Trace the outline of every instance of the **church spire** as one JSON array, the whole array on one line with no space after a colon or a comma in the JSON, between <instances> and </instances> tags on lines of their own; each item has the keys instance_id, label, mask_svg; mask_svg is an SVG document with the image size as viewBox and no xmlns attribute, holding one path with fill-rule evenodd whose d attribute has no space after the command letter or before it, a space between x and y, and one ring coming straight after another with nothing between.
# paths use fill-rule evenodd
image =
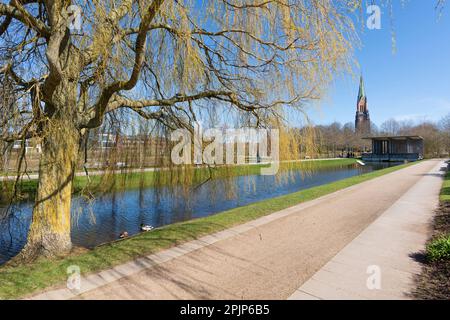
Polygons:
<instances>
[{"instance_id":1,"label":"church spire","mask_svg":"<svg viewBox=\"0 0 450 320\"><path fill-rule=\"evenodd\" d=\"M360 80L359 91L358 98L358 102L363 98L365 98L366 97L365 92L363 76L361 74Z\"/></svg>"},{"instance_id":2,"label":"church spire","mask_svg":"<svg viewBox=\"0 0 450 320\"><path fill-rule=\"evenodd\" d=\"M358 94L357 109L355 123L356 132L364 134L370 134L370 117L367 103L367 99L365 91L363 76L361 74Z\"/></svg>"}]
</instances>

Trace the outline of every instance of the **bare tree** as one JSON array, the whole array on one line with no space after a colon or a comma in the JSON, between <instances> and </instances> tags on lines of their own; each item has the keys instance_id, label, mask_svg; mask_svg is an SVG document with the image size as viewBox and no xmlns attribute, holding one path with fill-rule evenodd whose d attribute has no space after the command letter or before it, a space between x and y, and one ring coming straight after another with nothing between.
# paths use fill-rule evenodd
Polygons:
<instances>
[{"instance_id":1,"label":"bare tree","mask_svg":"<svg viewBox=\"0 0 450 320\"><path fill-rule=\"evenodd\" d=\"M446 152L445 143L445 138L442 131L440 131L438 125L433 122L425 121L414 126L409 128L405 133L409 134L422 136L424 138L425 150L425 156L430 158L439 157Z\"/></svg>"},{"instance_id":2,"label":"bare tree","mask_svg":"<svg viewBox=\"0 0 450 320\"><path fill-rule=\"evenodd\" d=\"M439 123L439 127L442 132L443 138L443 142L445 150L446 148L447 155L450 151L450 114L446 115L448 116L443 117Z\"/></svg>"},{"instance_id":3,"label":"bare tree","mask_svg":"<svg viewBox=\"0 0 450 320\"><path fill-rule=\"evenodd\" d=\"M400 129L400 125L398 121L394 119L389 119L382 123L380 129L381 133L385 135L395 135L399 134Z\"/></svg>"}]
</instances>

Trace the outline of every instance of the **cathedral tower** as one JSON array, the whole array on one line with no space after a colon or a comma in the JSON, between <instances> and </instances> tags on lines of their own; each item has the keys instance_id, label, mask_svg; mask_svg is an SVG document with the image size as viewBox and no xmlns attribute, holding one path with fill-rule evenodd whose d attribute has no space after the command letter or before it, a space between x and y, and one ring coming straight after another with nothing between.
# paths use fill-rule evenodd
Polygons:
<instances>
[{"instance_id":1,"label":"cathedral tower","mask_svg":"<svg viewBox=\"0 0 450 320\"><path fill-rule=\"evenodd\" d=\"M368 108L367 98L365 92L363 77L361 75L360 81L358 97L357 102L357 108L355 122L355 126L356 132L361 134L366 135L370 134L371 128L370 116Z\"/></svg>"}]
</instances>

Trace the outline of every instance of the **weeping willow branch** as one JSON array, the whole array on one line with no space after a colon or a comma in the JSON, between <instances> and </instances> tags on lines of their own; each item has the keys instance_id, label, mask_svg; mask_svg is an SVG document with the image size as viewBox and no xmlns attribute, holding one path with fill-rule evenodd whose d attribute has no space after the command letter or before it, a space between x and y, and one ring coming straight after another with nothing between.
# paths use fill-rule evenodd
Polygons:
<instances>
[{"instance_id":1,"label":"weeping willow branch","mask_svg":"<svg viewBox=\"0 0 450 320\"><path fill-rule=\"evenodd\" d=\"M233 112L240 116L239 123L271 127L284 126L283 120L296 111L302 111L304 103L319 96L336 74L351 69L353 45L358 42L352 19L355 7L362 1L296 0L221 0L207 1L187 0L172 1L156 0L45 0L27 1L11 0L8 4L0 3L0 29L1 77L18 98L14 102L4 101L8 116L2 117L1 139L10 142L36 137L42 145L39 172L39 182L28 241L20 256L57 255L71 249L70 216L72 180L87 131L103 127L107 118L118 129L138 117L158 126L160 131L154 142L157 148L166 150L171 146L161 139L171 130L181 128L192 130L192 122L223 110L222 123L227 115ZM68 8L76 4L82 11L81 30L73 30ZM284 143L282 147L293 154L294 144ZM116 163L116 155L112 151L111 162ZM156 165L164 165L167 159L163 159ZM293 133L286 131L283 136L289 137Z\"/></svg>"}]
</instances>

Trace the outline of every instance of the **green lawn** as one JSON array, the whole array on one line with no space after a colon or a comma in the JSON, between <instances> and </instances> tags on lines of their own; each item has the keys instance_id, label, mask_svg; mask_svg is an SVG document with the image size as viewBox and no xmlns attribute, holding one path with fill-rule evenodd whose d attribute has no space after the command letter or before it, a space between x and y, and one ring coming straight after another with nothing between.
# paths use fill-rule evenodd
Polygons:
<instances>
[{"instance_id":1,"label":"green lawn","mask_svg":"<svg viewBox=\"0 0 450 320\"><path fill-rule=\"evenodd\" d=\"M441 192L441 195L440 200L444 202L450 202L450 170L446 175L444 181Z\"/></svg>"},{"instance_id":2,"label":"green lawn","mask_svg":"<svg viewBox=\"0 0 450 320\"><path fill-rule=\"evenodd\" d=\"M61 259L47 260L41 259L29 265L0 267L0 299L12 299L64 282L67 276L66 270L68 266L75 265L79 266L83 274L93 273L128 261L141 256L148 255L173 246L185 242L244 223L303 202L314 199L345 188L392 172L413 164L413 163L385 169L320 186L230 210L207 217L169 225L128 239L101 246L87 252L69 256Z\"/></svg>"}]
</instances>

